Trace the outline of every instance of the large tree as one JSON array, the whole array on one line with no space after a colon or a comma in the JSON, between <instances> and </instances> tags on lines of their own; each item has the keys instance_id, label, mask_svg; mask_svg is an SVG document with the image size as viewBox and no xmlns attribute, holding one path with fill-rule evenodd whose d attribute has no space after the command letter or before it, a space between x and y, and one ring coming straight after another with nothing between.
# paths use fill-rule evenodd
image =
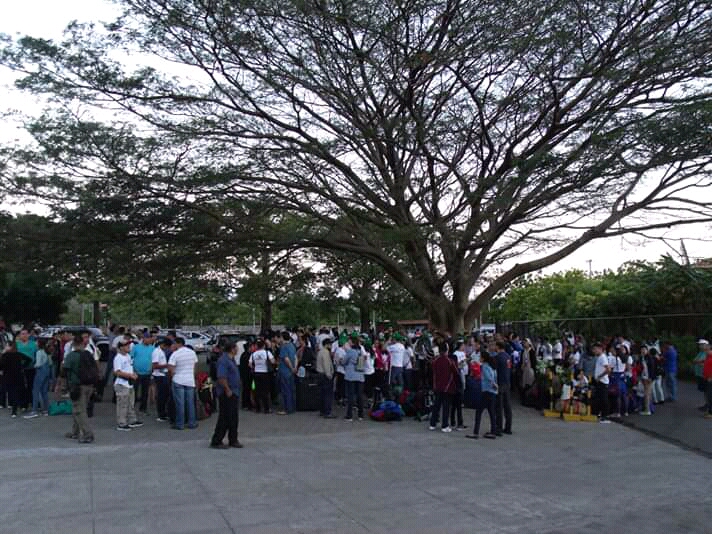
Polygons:
<instances>
[{"instance_id":1,"label":"large tree","mask_svg":"<svg viewBox=\"0 0 712 534\"><path fill-rule=\"evenodd\" d=\"M51 96L56 107L30 126L40 148L12 153L12 179L29 178L43 192L90 182L95 192L114 202L115 218L125 217L118 194L139 190L178 213L196 213L217 221L213 242L258 236L265 228L250 224L239 204L257 213L276 208L296 222L288 235L261 235L259 239L342 250L377 263L427 310L435 325L457 331L472 325L486 301L521 275L549 266L592 240L634 232L646 235L670 226L712 220L712 210L703 197L710 185L712 114L712 4L698 1L613 0L574 2L427 0L120 0L126 14L107 26L71 24L62 43L26 37L5 47L3 63L23 73L18 87Z\"/></svg>"}]
</instances>

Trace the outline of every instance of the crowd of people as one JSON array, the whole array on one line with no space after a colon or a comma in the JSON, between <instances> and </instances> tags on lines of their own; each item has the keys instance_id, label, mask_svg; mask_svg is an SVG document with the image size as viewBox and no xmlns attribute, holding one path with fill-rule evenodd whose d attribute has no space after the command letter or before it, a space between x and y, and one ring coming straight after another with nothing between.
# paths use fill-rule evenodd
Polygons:
<instances>
[{"instance_id":1,"label":"crowd of people","mask_svg":"<svg viewBox=\"0 0 712 534\"><path fill-rule=\"evenodd\" d=\"M208 370L201 371L197 355L175 331L164 334L148 329L134 333L116 326L98 344L88 331L60 331L48 339L38 338L32 330L24 327L15 336L0 327L3 350L0 360L0 405L10 407L15 418L21 408L27 420L49 413L49 391L70 397L74 425L66 437L90 444L95 439L90 423L94 403L103 400L106 385L112 384L117 431L130 431L142 426L150 405L155 406L157 422L169 422L174 430L197 428L199 412L219 411L210 446L214 448L243 447L238 439L239 409L269 414L279 405L278 415L288 416L312 400L323 418L334 418L337 406L345 408L343 416L347 422L364 420L385 400L412 403L416 417L427 421L430 431L464 431L463 406L476 409L471 433L466 437L479 439L483 413L488 413L489 429L482 436L491 440L513 432L512 395L518 396L522 404L536 408L597 415L601 422L635 413L648 417L663 403L677 401L678 350L670 343L636 343L619 335L587 347L584 339L568 333L556 340L520 338L515 334L453 336L441 333L388 331L368 334L325 329L265 332L259 337L217 346L214 355L208 358ZM705 393L705 417L712 417L712 352L706 339L700 339L695 369L699 390ZM309 394L319 396L306 400L299 385L314 380L319 386Z\"/></svg>"}]
</instances>

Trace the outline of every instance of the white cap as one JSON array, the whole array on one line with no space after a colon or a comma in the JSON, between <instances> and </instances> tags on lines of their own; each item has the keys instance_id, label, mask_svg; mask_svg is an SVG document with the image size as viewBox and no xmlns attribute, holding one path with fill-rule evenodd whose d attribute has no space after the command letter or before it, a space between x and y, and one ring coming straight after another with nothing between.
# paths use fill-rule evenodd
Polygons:
<instances>
[{"instance_id":1,"label":"white cap","mask_svg":"<svg viewBox=\"0 0 712 534\"><path fill-rule=\"evenodd\" d=\"M699 345L709 345L709 342L705 339L701 339L697 342L698 344Z\"/></svg>"}]
</instances>

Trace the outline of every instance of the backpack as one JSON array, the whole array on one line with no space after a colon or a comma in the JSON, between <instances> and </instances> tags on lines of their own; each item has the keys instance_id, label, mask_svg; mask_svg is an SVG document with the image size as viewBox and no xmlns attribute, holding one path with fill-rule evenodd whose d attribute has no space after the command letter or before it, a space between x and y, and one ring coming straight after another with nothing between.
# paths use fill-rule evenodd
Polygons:
<instances>
[{"instance_id":1,"label":"backpack","mask_svg":"<svg viewBox=\"0 0 712 534\"><path fill-rule=\"evenodd\" d=\"M93 354L90 352L85 350L80 352L79 369L79 379L81 385L96 385L99 381L99 372Z\"/></svg>"}]
</instances>

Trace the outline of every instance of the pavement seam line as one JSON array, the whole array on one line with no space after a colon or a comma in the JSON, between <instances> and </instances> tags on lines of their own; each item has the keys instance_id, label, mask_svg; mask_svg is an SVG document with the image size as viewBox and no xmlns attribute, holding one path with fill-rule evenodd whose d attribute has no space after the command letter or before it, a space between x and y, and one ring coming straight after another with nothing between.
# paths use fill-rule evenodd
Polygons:
<instances>
[{"instance_id":1,"label":"pavement seam line","mask_svg":"<svg viewBox=\"0 0 712 534\"><path fill-rule=\"evenodd\" d=\"M178 454L187 471L200 487L204 495L205 494L209 494L210 492L203 482L199 479L195 473L191 468L189 463L183 454L179 452ZM224 512L221 507L218 503L214 503L213 505L225 523L231 534L237 534L235 530L228 520Z\"/></svg>"}]
</instances>

